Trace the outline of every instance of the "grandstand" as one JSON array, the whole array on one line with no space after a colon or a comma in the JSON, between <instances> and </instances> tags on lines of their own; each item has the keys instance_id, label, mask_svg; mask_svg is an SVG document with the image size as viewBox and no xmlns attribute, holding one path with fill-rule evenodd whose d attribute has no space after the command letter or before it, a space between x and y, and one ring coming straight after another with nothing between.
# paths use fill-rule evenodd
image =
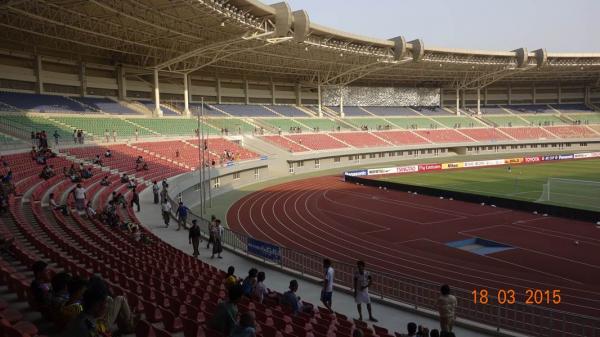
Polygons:
<instances>
[{"instance_id":1,"label":"grandstand","mask_svg":"<svg viewBox=\"0 0 600 337\"><path fill-rule=\"evenodd\" d=\"M332 248L315 249L287 246L314 236L315 243L334 216L353 217L342 210L350 195L368 199L374 209L352 209L373 218L356 226L384 250L402 248L404 254L416 254L432 265L450 249L429 239L383 237L388 224L404 219L409 232L415 227L437 229L435 217L469 218L484 208L478 202L470 212L443 208L447 199L434 198L439 207L426 208L406 192L399 203L384 204L385 196L369 196L365 186L337 185L343 167L360 165L359 174L376 164L400 161L407 173L443 158L465 157L475 162L483 156L536 152L535 162L585 151L600 151L600 55L592 53L555 53L544 50L482 51L430 47L418 38L409 42L402 36L388 40L352 35L311 22L308 12L292 10L286 2L268 5L252 0L178 1L116 0L80 2L58 1L7 1L0 4L3 32L0 36L0 145L2 185L0 203L0 337L55 336L53 317L42 315L29 290L32 264L38 260L48 261L52 274L62 271L85 277L100 274L114 296L122 295L141 319L127 337L176 337L225 336L209 327L220 301L228 299L223 261L191 258L186 234L163 228L161 209L152 203L152 182L167 180L166 198L174 207L167 216L175 219L179 199L191 208L190 217L201 222L202 236L208 236L207 218L214 212L228 226L238 221L249 223L223 232L226 250L244 260L243 268L260 263L265 270L321 278L321 258L335 256ZM373 292L380 300L376 308L392 312L375 324L352 319L356 309L336 306L332 312L317 305L318 294L301 295L315 304L312 310L296 314L276 300L288 285L273 281L272 298L262 303L246 296L238 305L240 312L252 311L256 315L257 337L348 337L359 328L369 337L398 337L408 308L429 325L438 292L440 271L425 275L426 266L415 267L414 273L390 282L394 270L374 270ZM460 329L466 336L519 335L553 337L600 336L598 294L588 291L589 298L567 295L569 307L484 307L462 302L459 313ZM141 244L133 235L75 208L75 181L69 167L90 167L93 177L80 180L92 208L103 214L115 192L124 194L125 205L114 210L122 223L137 224L149 244ZM336 259L336 284L352 287L353 260L371 258L363 253ZM491 263L462 253L460 262L478 278L479 268ZM379 215L384 211L413 207L421 221ZM120 181L126 173L142 197L142 211L134 211L129 181ZM288 237L284 230L297 217L318 227L302 228ZM39 160L53 166L55 177L42 177ZM68 215L49 205L49 193L70 211ZM288 203L276 193L297 197L299 202ZM257 219L249 210L260 205L262 219ZM316 179L293 185L305 173ZM55 155L47 157L42 138ZM560 233L561 224L543 231ZM529 183L516 179L513 187ZM141 156L146 169L135 161ZM596 232L585 229L595 241ZM346 239L349 231L336 234ZM100 184L106 176L109 186Z\"/></svg>"}]
</instances>

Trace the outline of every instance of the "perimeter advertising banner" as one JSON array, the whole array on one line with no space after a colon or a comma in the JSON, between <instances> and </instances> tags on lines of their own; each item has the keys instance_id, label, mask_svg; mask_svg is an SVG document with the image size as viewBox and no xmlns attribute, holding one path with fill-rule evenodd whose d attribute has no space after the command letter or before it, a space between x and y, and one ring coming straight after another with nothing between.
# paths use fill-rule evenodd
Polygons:
<instances>
[{"instance_id":1,"label":"perimeter advertising banner","mask_svg":"<svg viewBox=\"0 0 600 337\"><path fill-rule=\"evenodd\" d=\"M442 168L442 164L436 163L438 164L419 164L418 167L418 171L430 171L441 170Z\"/></svg>"},{"instance_id":2,"label":"perimeter advertising banner","mask_svg":"<svg viewBox=\"0 0 600 337\"><path fill-rule=\"evenodd\" d=\"M345 172L345 175L352 176L366 176L368 175L368 171L366 170L352 170L354 171L349 171Z\"/></svg>"},{"instance_id":3,"label":"perimeter advertising banner","mask_svg":"<svg viewBox=\"0 0 600 337\"><path fill-rule=\"evenodd\" d=\"M522 157L520 158L515 158L505 159L505 164L519 164L523 162L523 158Z\"/></svg>"},{"instance_id":4,"label":"perimeter advertising banner","mask_svg":"<svg viewBox=\"0 0 600 337\"><path fill-rule=\"evenodd\" d=\"M574 159L574 154L569 154L565 155L559 155L559 160L567 160Z\"/></svg>"},{"instance_id":5,"label":"perimeter advertising banner","mask_svg":"<svg viewBox=\"0 0 600 337\"><path fill-rule=\"evenodd\" d=\"M372 169L367 170L367 175L379 175L390 174L394 174L398 172L397 167L390 167L386 168L382 168Z\"/></svg>"},{"instance_id":6,"label":"perimeter advertising banner","mask_svg":"<svg viewBox=\"0 0 600 337\"><path fill-rule=\"evenodd\" d=\"M542 159L544 161L548 161L559 160L559 156L557 155L552 155L548 156L543 156Z\"/></svg>"},{"instance_id":7,"label":"perimeter advertising banner","mask_svg":"<svg viewBox=\"0 0 600 337\"><path fill-rule=\"evenodd\" d=\"M495 160L490 160L474 161L466 162L464 163L464 167L482 167L487 166L504 165L506 160L502 159L497 159Z\"/></svg>"},{"instance_id":8,"label":"perimeter advertising banner","mask_svg":"<svg viewBox=\"0 0 600 337\"><path fill-rule=\"evenodd\" d=\"M454 163L444 163L442 164L442 168L443 170L448 169L452 169L463 168L465 167L465 163L463 162L456 162Z\"/></svg>"},{"instance_id":9,"label":"perimeter advertising banner","mask_svg":"<svg viewBox=\"0 0 600 337\"><path fill-rule=\"evenodd\" d=\"M281 256L280 247L258 240L248 237L247 246L247 253L251 254L269 261L275 263L281 263Z\"/></svg>"},{"instance_id":10,"label":"perimeter advertising banner","mask_svg":"<svg viewBox=\"0 0 600 337\"><path fill-rule=\"evenodd\" d=\"M397 173L407 173L418 172L419 168L419 166L417 165L408 165L410 166L405 166L397 167Z\"/></svg>"},{"instance_id":11,"label":"perimeter advertising banner","mask_svg":"<svg viewBox=\"0 0 600 337\"><path fill-rule=\"evenodd\" d=\"M533 163L540 162L542 161L542 157L538 156L534 156L532 157L527 157L523 158L525 163Z\"/></svg>"}]
</instances>

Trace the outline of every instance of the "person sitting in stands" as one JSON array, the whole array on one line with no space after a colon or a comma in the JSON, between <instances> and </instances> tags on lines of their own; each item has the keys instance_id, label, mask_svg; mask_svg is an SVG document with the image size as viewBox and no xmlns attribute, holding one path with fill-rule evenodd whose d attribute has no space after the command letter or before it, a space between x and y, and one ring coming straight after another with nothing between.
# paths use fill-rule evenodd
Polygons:
<instances>
[{"instance_id":1,"label":"person sitting in stands","mask_svg":"<svg viewBox=\"0 0 600 337\"><path fill-rule=\"evenodd\" d=\"M80 172L75 170L71 176L71 181L75 183L77 183L81 182L81 177Z\"/></svg>"},{"instance_id":2,"label":"person sitting in stands","mask_svg":"<svg viewBox=\"0 0 600 337\"><path fill-rule=\"evenodd\" d=\"M88 179L92 177L93 176L90 166L82 171L82 178L84 179Z\"/></svg>"},{"instance_id":3,"label":"person sitting in stands","mask_svg":"<svg viewBox=\"0 0 600 337\"><path fill-rule=\"evenodd\" d=\"M43 151L38 151L40 152L37 152L35 159L37 163L41 165L45 165L47 161L47 157L45 155Z\"/></svg>"},{"instance_id":4,"label":"person sitting in stands","mask_svg":"<svg viewBox=\"0 0 600 337\"><path fill-rule=\"evenodd\" d=\"M149 166L148 166L147 162L144 162L142 169L143 170L147 171L149 170Z\"/></svg>"},{"instance_id":5,"label":"person sitting in stands","mask_svg":"<svg viewBox=\"0 0 600 337\"><path fill-rule=\"evenodd\" d=\"M71 275L66 272L60 272L52 277L51 282L51 286L52 290L50 293L48 309L49 317L52 321L56 321L59 317L60 312L69 298L69 295L67 286L71 279Z\"/></svg>"},{"instance_id":6,"label":"person sitting in stands","mask_svg":"<svg viewBox=\"0 0 600 337\"><path fill-rule=\"evenodd\" d=\"M254 312L248 311L240 316L239 324L234 328L230 336L233 337L256 337L255 316Z\"/></svg>"},{"instance_id":7,"label":"person sitting in stands","mask_svg":"<svg viewBox=\"0 0 600 337\"><path fill-rule=\"evenodd\" d=\"M235 276L234 274L235 272L235 267L233 266L229 266L227 270L226 278L224 280L224 285L226 289L229 289L235 285L238 284L238 280Z\"/></svg>"},{"instance_id":8,"label":"person sitting in stands","mask_svg":"<svg viewBox=\"0 0 600 337\"><path fill-rule=\"evenodd\" d=\"M47 263L41 260L35 262L32 267L33 273L34 278L30 285L30 290L34 304L36 309L42 312L46 312L49 303L51 287L50 281L50 277L47 268Z\"/></svg>"},{"instance_id":9,"label":"person sitting in stands","mask_svg":"<svg viewBox=\"0 0 600 337\"><path fill-rule=\"evenodd\" d=\"M40 174L39 177L45 180L47 180L53 176L52 172L53 173L48 165L45 165Z\"/></svg>"},{"instance_id":10,"label":"person sitting in stands","mask_svg":"<svg viewBox=\"0 0 600 337\"><path fill-rule=\"evenodd\" d=\"M106 149L108 150L104 153L104 157L107 158L111 158L112 156L112 151L110 149Z\"/></svg>"},{"instance_id":11,"label":"person sitting in stands","mask_svg":"<svg viewBox=\"0 0 600 337\"><path fill-rule=\"evenodd\" d=\"M115 206L121 205L124 208L126 208L126 201L124 196L122 193L118 193L115 197L114 202L115 200Z\"/></svg>"},{"instance_id":12,"label":"person sitting in stands","mask_svg":"<svg viewBox=\"0 0 600 337\"><path fill-rule=\"evenodd\" d=\"M95 164L101 166L103 165L101 158L100 160L100 155L96 155L95 159L93 160L93 164Z\"/></svg>"},{"instance_id":13,"label":"person sitting in stands","mask_svg":"<svg viewBox=\"0 0 600 337\"><path fill-rule=\"evenodd\" d=\"M108 181L108 176L104 176L106 177L103 177L100 183L101 186L109 186L110 184L109 179Z\"/></svg>"},{"instance_id":14,"label":"person sitting in stands","mask_svg":"<svg viewBox=\"0 0 600 337\"><path fill-rule=\"evenodd\" d=\"M300 312L309 311L313 310L311 304L303 304L299 296L295 295L298 289L298 282L295 280L291 280L289 286L289 290L285 292L282 296L281 301L282 306L290 308L295 315Z\"/></svg>"},{"instance_id":15,"label":"person sitting in stands","mask_svg":"<svg viewBox=\"0 0 600 337\"><path fill-rule=\"evenodd\" d=\"M66 205L60 205L55 201L54 197L54 193L50 193L49 198L49 202L50 208L51 206L53 210L60 210L63 215L68 215L68 209Z\"/></svg>"},{"instance_id":16,"label":"person sitting in stands","mask_svg":"<svg viewBox=\"0 0 600 337\"><path fill-rule=\"evenodd\" d=\"M143 158L142 156L138 156L136 160L136 164L141 164L143 162Z\"/></svg>"},{"instance_id":17,"label":"person sitting in stands","mask_svg":"<svg viewBox=\"0 0 600 337\"><path fill-rule=\"evenodd\" d=\"M241 285L235 285L229 289L229 293L228 300L222 302L218 304L213 317L209 322L208 326L213 329L222 333L226 336L229 336L236 324L236 319L238 312L237 304L243 295Z\"/></svg>"},{"instance_id":18,"label":"person sitting in stands","mask_svg":"<svg viewBox=\"0 0 600 337\"><path fill-rule=\"evenodd\" d=\"M32 160L36 160L38 155L37 150L36 152L35 147L32 147L31 152L30 150L30 155Z\"/></svg>"},{"instance_id":19,"label":"person sitting in stands","mask_svg":"<svg viewBox=\"0 0 600 337\"><path fill-rule=\"evenodd\" d=\"M258 271L256 268L251 268L249 271L248 276L243 280L242 284L243 294L249 298L252 294L257 281L257 277Z\"/></svg>"},{"instance_id":20,"label":"person sitting in stands","mask_svg":"<svg viewBox=\"0 0 600 337\"><path fill-rule=\"evenodd\" d=\"M142 168L140 164L138 162L135 167L135 171L138 172L142 170Z\"/></svg>"},{"instance_id":21,"label":"person sitting in stands","mask_svg":"<svg viewBox=\"0 0 600 337\"><path fill-rule=\"evenodd\" d=\"M123 173L120 180L121 183L125 183L129 182L129 178L127 174L125 173Z\"/></svg>"},{"instance_id":22,"label":"person sitting in stands","mask_svg":"<svg viewBox=\"0 0 600 337\"><path fill-rule=\"evenodd\" d=\"M134 178L130 178L128 184L128 188L133 189L137 187L137 184L135 179Z\"/></svg>"},{"instance_id":23,"label":"person sitting in stands","mask_svg":"<svg viewBox=\"0 0 600 337\"><path fill-rule=\"evenodd\" d=\"M82 298L87 286L87 280L84 279L77 276L72 277L67 286L68 294L68 300L64 304L55 322L56 326L59 331L63 329L70 321L76 317L83 311L82 302Z\"/></svg>"}]
</instances>

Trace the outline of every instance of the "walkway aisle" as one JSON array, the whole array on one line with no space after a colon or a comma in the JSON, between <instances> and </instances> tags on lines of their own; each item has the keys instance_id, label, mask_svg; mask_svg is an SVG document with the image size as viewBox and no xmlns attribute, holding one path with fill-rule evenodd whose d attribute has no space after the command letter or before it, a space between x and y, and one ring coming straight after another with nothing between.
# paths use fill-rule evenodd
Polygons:
<instances>
[{"instance_id":1,"label":"walkway aisle","mask_svg":"<svg viewBox=\"0 0 600 337\"><path fill-rule=\"evenodd\" d=\"M165 228L162 219L159 206L153 204L151 188L147 188L140 195L142 212L136 214L141 223L159 237L173 246L191 255L193 249L188 244L187 231L176 231L176 223L172 219L170 228ZM265 271L267 277L265 283L271 289L281 292L286 291L290 280L297 277L285 274L277 270L257 265L253 261L226 250L222 253L223 259L211 259L209 250L205 248L206 240L200 246L200 259L223 270L232 264L236 269L236 276L241 277L245 276L251 267L256 267L261 271ZM379 321L378 325L386 328L390 331L406 333L406 324L411 322L439 329L438 321L408 312L399 310L390 306L373 303L373 314ZM345 293L336 290L333 299L333 309L353 319L358 317L353 297ZM300 284L298 294L302 299L313 304L319 304L320 286L316 283L297 278ZM455 328L456 337L478 337L493 336L460 328ZM363 305L363 316L367 317L366 309Z\"/></svg>"}]
</instances>

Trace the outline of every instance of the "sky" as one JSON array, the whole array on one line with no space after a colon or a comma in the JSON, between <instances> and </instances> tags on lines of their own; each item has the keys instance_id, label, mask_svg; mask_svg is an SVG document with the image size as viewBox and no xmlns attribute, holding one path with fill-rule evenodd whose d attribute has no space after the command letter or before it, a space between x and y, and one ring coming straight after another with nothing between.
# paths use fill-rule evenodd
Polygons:
<instances>
[{"instance_id":1,"label":"sky","mask_svg":"<svg viewBox=\"0 0 600 337\"><path fill-rule=\"evenodd\" d=\"M401 35L409 41L420 37L424 42L424 46L507 51L523 47L533 50L545 47L548 52L600 52L600 0L415 0L411 1L399 0L287 0L293 10L303 9L307 11L311 21L329 27L356 34L385 39ZM283 0L262 0L266 3L272 4Z\"/></svg>"}]
</instances>

